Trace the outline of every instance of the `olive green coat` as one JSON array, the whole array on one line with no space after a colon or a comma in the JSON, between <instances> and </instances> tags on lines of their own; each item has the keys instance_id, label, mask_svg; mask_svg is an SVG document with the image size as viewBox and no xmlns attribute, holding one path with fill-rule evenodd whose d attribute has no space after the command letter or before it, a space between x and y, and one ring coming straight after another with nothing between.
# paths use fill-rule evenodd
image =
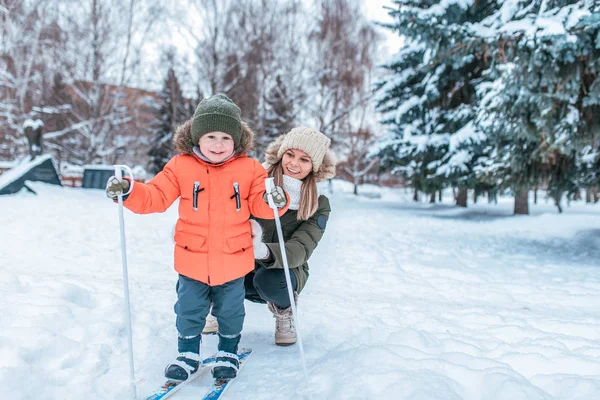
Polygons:
<instances>
[{"instance_id":1,"label":"olive green coat","mask_svg":"<svg viewBox=\"0 0 600 400\"><path fill-rule=\"evenodd\" d=\"M309 274L308 260L317 246L324 233L331 210L327 196L321 195L318 200L318 209L312 217L305 221L297 221L297 210L288 210L284 215L280 217L289 267L291 272L296 276L298 293L303 289L307 281ZM266 260L256 260L256 264L269 269L278 268L283 269L283 259L280 248L276 227L274 220L257 219L263 229L263 240L270 250L271 256Z\"/></svg>"}]
</instances>

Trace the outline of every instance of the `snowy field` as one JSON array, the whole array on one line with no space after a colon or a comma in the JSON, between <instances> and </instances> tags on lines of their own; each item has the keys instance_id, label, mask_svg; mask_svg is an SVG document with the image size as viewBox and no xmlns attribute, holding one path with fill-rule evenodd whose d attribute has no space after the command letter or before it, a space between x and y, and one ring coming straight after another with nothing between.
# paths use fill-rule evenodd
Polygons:
<instances>
[{"instance_id":1,"label":"snowy field","mask_svg":"<svg viewBox=\"0 0 600 400\"><path fill-rule=\"evenodd\" d=\"M379 199L351 196L348 186L338 181L331 199L333 210L325 237L311 260L311 277L300 299L299 309L313 399L464 399L475 400L600 399L600 205L573 204L560 216L550 202L531 206L532 216L512 217L512 198L501 199L497 206L482 202L463 211L448 204L414 204L403 190L383 190ZM59 188L34 183L38 196L26 193L0 197L0 384L5 399L127 399L129 380L117 206L105 198L103 191ZM176 336L173 310L176 276L172 268L171 229L177 215L174 206L164 214L141 216L126 212L134 343L138 399L142 399L161 383L163 368L175 356ZM241 346L254 348L254 354L228 394L228 399L302 399L305 387L297 346L282 348L273 345L273 318L265 306L247 303L247 315ZM174 397L197 400L209 384L208 376ZM214 352L217 338L211 335L203 341L203 355Z\"/></svg>"}]
</instances>

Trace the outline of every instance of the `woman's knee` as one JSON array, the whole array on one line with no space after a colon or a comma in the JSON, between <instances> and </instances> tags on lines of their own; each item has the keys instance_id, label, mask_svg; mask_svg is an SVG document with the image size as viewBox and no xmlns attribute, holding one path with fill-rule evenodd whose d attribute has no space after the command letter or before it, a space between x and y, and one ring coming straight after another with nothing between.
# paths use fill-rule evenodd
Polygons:
<instances>
[{"instance_id":1,"label":"woman's knee","mask_svg":"<svg viewBox=\"0 0 600 400\"><path fill-rule=\"evenodd\" d=\"M257 291L265 300L270 301L271 298L276 297L283 291L287 291L284 272L283 270L271 270L264 268L259 268L255 273L253 284Z\"/></svg>"}]
</instances>

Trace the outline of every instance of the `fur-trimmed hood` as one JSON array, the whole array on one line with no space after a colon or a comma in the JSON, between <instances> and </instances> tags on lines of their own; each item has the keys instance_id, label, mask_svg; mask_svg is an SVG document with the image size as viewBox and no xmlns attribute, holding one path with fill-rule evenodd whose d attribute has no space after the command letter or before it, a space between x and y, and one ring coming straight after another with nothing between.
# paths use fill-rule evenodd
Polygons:
<instances>
[{"instance_id":1,"label":"fur-trimmed hood","mask_svg":"<svg viewBox=\"0 0 600 400\"><path fill-rule=\"evenodd\" d=\"M336 159L332 151L328 149L323 159L323 161L319 169L315 174L315 180L319 182L335 177ZM277 163L281 159L277 156L279 150L286 135L284 134L278 137L272 142L270 143L265 152L265 167L268 167Z\"/></svg>"},{"instance_id":2,"label":"fur-trimmed hood","mask_svg":"<svg viewBox=\"0 0 600 400\"><path fill-rule=\"evenodd\" d=\"M193 142L191 132L192 119L190 119L177 128L173 140L175 147L175 149L181 153L190 155L193 154L193 148L199 144ZM242 133L240 142L234 150L235 155L245 154L254 148L254 140L255 134L245 122L242 122Z\"/></svg>"}]
</instances>

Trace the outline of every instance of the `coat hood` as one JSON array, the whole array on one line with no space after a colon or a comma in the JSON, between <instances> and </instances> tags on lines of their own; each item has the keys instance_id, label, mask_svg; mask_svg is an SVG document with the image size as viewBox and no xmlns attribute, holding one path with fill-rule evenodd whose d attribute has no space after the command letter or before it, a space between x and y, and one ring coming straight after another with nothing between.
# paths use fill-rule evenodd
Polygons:
<instances>
[{"instance_id":1,"label":"coat hood","mask_svg":"<svg viewBox=\"0 0 600 400\"><path fill-rule=\"evenodd\" d=\"M336 159L332 151L328 149L323 159L321 166L315 174L315 180L319 182L335 177ZM276 164L280 159L278 156L278 152L286 135L282 134L269 145L265 152L265 167L269 167Z\"/></svg>"},{"instance_id":2,"label":"coat hood","mask_svg":"<svg viewBox=\"0 0 600 400\"><path fill-rule=\"evenodd\" d=\"M191 132L191 125L192 120L190 119L178 127L176 130L173 140L176 150L183 154L189 155L193 154L193 147L199 145L193 142ZM234 153L238 155L245 154L254 148L254 140L255 134L245 122L242 122L242 133L239 145L234 149Z\"/></svg>"}]
</instances>

